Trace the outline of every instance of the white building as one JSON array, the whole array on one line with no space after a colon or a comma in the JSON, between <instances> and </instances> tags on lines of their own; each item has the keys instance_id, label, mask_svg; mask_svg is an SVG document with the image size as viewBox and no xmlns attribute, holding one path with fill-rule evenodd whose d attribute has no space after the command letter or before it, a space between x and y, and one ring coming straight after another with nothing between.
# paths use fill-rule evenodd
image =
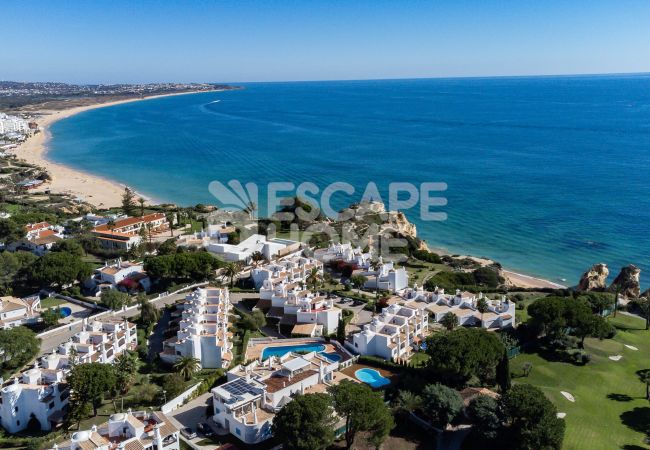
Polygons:
<instances>
[{"instance_id":1,"label":"white building","mask_svg":"<svg viewBox=\"0 0 650 450\"><path fill-rule=\"evenodd\" d=\"M64 380L70 369L71 362L84 363L91 362L110 363L114 361L116 356L128 350L134 350L137 345L136 325L117 318L106 318L85 325L83 330L68 341L62 344L52 353L44 356L31 369L27 370L0 389L0 425L10 433L16 433L38 422L39 429L48 431L62 422L69 400L69 389Z\"/></svg>"},{"instance_id":2,"label":"white building","mask_svg":"<svg viewBox=\"0 0 650 450\"><path fill-rule=\"evenodd\" d=\"M52 450L137 450L180 450L179 430L166 415L159 411L148 412L144 411L134 412L130 410L125 413L118 413L111 415L108 422L87 430L74 432L69 440L54 446Z\"/></svg>"},{"instance_id":3,"label":"white building","mask_svg":"<svg viewBox=\"0 0 650 450\"><path fill-rule=\"evenodd\" d=\"M210 239L206 246L208 251L222 258L227 261L239 261L248 263L252 254L259 251L268 261L296 252L302 248L300 242L277 238L268 240L264 235L254 234L235 245L224 243Z\"/></svg>"},{"instance_id":4,"label":"white building","mask_svg":"<svg viewBox=\"0 0 650 450\"><path fill-rule=\"evenodd\" d=\"M379 356L387 360L409 360L412 350L428 335L428 314L421 309L393 304L383 309L381 314L374 317L370 323L365 325L362 331L354 334L351 341L346 342L346 346L358 354Z\"/></svg>"},{"instance_id":5,"label":"white building","mask_svg":"<svg viewBox=\"0 0 650 450\"><path fill-rule=\"evenodd\" d=\"M315 258L325 263L332 261L343 261L353 265L361 269L369 269L372 258L372 254L370 251L364 253L360 247L352 247L351 243L334 243L326 249L317 249L314 253Z\"/></svg>"},{"instance_id":6,"label":"white building","mask_svg":"<svg viewBox=\"0 0 650 450\"><path fill-rule=\"evenodd\" d=\"M415 284L414 288L410 288L403 292L402 297L409 301L410 306L426 310L430 313L436 322L440 321L444 315L450 312L458 316L460 326L480 326L487 329L497 329L513 327L515 323L516 305L504 296L499 300L490 300L481 293L477 295L469 292L456 291L455 295L445 294L444 289L435 288L434 292L427 292ZM478 301L485 298L488 310L483 314L478 311Z\"/></svg>"},{"instance_id":7,"label":"white building","mask_svg":"<svg viewBox=\"0 0 650 450\"><path fill-rule=\"evenodd\" d=\"M34 323L38 321L40 317L40 297L37 295L22 299L10 296L0 297L0 328L5 329L11 328L28 323Z\"/></svg>"},{"instance_id":8,"label":"white building","mask_svg":"<svg viewBox=\"0 0 650 450\"><path fill-rule=\"evenodd\" d=\"M214 422L247 444L259 443L271 437L271 427L274 416L285 405L290 402L295 394L305 394L325 391L328 385L335 384L348 377L338 372L339 363L331 361L318 353L312 352L305 355L288 353L280 357L270 357L265 362L256 361L246 366L238 365L227 373L228 382L213 389Z\"/></svg>"},{"instance_id":9,"label":"white building","mask_svg":"<svg viewBox=\"0 0 650 450\"><path fill-rule=\"evenodd\" d=\"M308 277L315 268L319 276L323 277L323 265L320 261L310 258L298 255L294 255L251 269L251 277L254 283L256 289L262 289L265 281L269 280L270 285L276 285L282 282L287 282L306 283Z\"/></svg>"},{"instance_id":10,"label":"white building","mask_svg":"<svg viewBox=\"0 0 650 450\"><path fill-rule=\"evenodd\" d=\"M106 290L117 289L127 292L131 292L141 290L148 292L151 286L151 282L143 267L143 263L118 259L118 260L112 263L106 263L103 267L96 269L94 274L89 283L85 283L87 288L95 290L97 296Z\"/></svg>"},{"instance_id":11,"label":"white building","mask_svg":"<svg viewBox=\"0 0 650 450\"><path fill-rule=\"evenodd\" d=\"M228 289L207 287L200 288L189 294L182 306L182 317L179 330L176 337L165 341L163 351L160 355L161 359L168 363L173 363L181 357L189 356L199 360L203 368L228 368L233 358L233 352L232 334L229 330L229 313L232 308L229 297Z\"/></svg>"},{"instance_id":12,"label":"white building","mask_svg":"<svg viewBox=\"0 0 650 450\"><path fill-rule=\"evenodd\" d=\"M164 213L154 213L139 217L129 217L123 218L97 226L92 231L93 235L103 248L123 250L129 250L133 247L141 243L143 230L146 234L153 235L159 235L169 230L170 225Z\"/></svg>"},{"instance_id":13,"label":"white building","mask_svg":"<svg viewBox=\"0 0 650 450\"><path fill-rule=\"evenodd\" d=\"M21 118L16 116L11 116L0 112L0 135L12 134L14 133L21 134L25 134L29 132L29 126L27 122Z\"/></svg>"},{"instance_id":14,"label":"white building","mask_svg":"<svg viewBox=\"0 0 650 450\"><path fill-rule=\"evenodd\" d=\"M364 285L364 288L384 290L394 293L399 292L408 287L408 273L404 267L396 268L395 267L393 262L384 262L380 255L378 263L378 267L376 270L370 269L366 271L360 272L360 274L366 276L368 280Z\"/></svg>"},{"instance_id":15,"label":"white building","mask_svg":"<svg viewBox=\"0 0 650 450\"><path fill-rule=\"evenodd\" d=\"M305 324L322 325L322 330L316 326L310 334L316 336L320 333L329 334L335 332L342 314L341 309L334 306L334 300L310 291L304 288L309 273L316 268L318 274L322 276L322 263L309 258L295 257L283 261L275 265L273 264L259 270L256 275L262 282L260 289L260 300L255 307L266 312L266 317L279 319L281 325L294 325ZM302 327L296 334L305 335Z\"/></svg>"}]
</instances>

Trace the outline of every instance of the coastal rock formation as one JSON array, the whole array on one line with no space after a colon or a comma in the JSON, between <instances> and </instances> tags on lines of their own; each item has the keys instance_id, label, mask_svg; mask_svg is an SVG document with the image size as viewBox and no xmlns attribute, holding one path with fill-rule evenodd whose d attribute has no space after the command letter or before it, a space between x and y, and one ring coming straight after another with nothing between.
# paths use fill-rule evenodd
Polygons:
<instances>
[{"instance_id":1,"label":"coastal rock formation","mask_svg":"<svg viewBox=\"0 0 650 450\"><path fill-rule=\"evenodd\" d=\"M607 287L606 281L609 274L609 270L606 264L601 263L599 264L595 264L581 276L578 286L578 290L584 291L603 290Z\"/></svg>"},{"instance_id":2,"label":"coastal rock formation","mask_svg":"<svg viewBox=\"0 0 650 450\"><path fill-rule=\"evenodd\" d=\"M618 288L621 295L628 298L638 298L640 294L640 283L639 281L641 269L631 264L630 265L623 267L618 275L610 287L610 290L614 291Z\"/></svg>"}]
</instances>

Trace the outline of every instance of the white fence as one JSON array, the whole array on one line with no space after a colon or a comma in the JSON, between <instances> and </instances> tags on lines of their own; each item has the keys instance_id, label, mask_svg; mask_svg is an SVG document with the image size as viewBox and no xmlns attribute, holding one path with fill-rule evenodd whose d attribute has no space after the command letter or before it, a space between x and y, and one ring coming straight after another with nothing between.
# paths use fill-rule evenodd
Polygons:
<instances>
[{"instance_id":1,"label":"white fence","mask_svg":"<svg viewBox=\"0 0 650 450\"><path fill-rule=\"evenodd\" d=\"M174 410L183 405L186 400L190 398L193 393L197 390L201 383L197 383L182 393L178 396L166 403L161 407L161 411L166 414Z\"/></svg>"}]
</instances>

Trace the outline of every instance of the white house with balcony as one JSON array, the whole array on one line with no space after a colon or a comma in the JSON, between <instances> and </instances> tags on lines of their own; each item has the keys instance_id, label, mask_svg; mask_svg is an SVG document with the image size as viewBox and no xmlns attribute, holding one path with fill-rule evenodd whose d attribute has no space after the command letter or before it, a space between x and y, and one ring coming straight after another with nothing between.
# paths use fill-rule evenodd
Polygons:
<instances>
[{"instance_id":1,"label":"white house with balcony","mask_svg":"<svg viewBox=\"0 0 650 450\"><path fill-rule=\"evenodd\" d=\"M255 308L266 310L266 317L280 320L280 325L294 326L298 324L311 324L322 325L323 333L328 334L335 332L342 314L342 310L334 305L334 299L313 292L303 288L301 283L283 281L274 285L271 279L266 279L260 291L260 300Z\"/></svg>"},{"instance_id":2,"label":"white house with balcony","mask_svg":"<svg viewBox=\"0 0 650 450\"><path fill-rule=\"evenodd\" d=\"M361 272L361 275L367 276L367 281L364 285L364 288L369 289L376 289L388 291L393 293L397 293L408 287L408 274L405 268L403 267L396 268L393 262L384 262L380 255L378 263L378 267L375 269L371 269Z\"/></svg>"},{"instance_id":3,"label":"white house with balcony","mask_svg":"<svg viewBox=\"0 0 650 450\"><path fill-rule=\"evenodd\" d=\"M306 283L307 279L315 268L319 276L323 277L323 263L315 259L299 255L294 255L251 269L251 277L256 289L259 289L262 295L262 290L268 299L271 296L266 295L269 288L284 281L287 282ZM270 281L264 286L266 280Z\"/></svg>"},{"instance_id":4,"label":"white house with balcony","mask_svg":"<svg viewBox=\"0 0 650 450\"><path fill-rule=\"evenodd\" d=\"M159 354L163 361L171 364L181 357L189 356L199 360L203 368L228 368L233 358L233 352L232 334L229 330L229 313L232 308L229 297L229 292L227 288L206 287L197 289L187 296L184 303L180 306L182 317L176 337L165 341L163 352Z\"/></svg>"},{"instance_id":5,"label":"white house with balcony","mask_svg":"<svg viewBox=\"0 0 650 450\"><path fill-rule=\"evenodd\" d=\"M381 314L375 316L369 324L364 325L363 330L352 335L351 341L346 341L346 347L358 354L378 356L387 360L409 360L414 347L421 343L428 333L428 313L420 309L394 304L383 309Z\"/></svg>"},{"instance_id":6,"label":"white house with balcony","mask_svg":"<svg viewBox=\"0 0 650 450\"><path fill-rule=\"evenodd\" d=\"M339 364L315 352L303 355L288 353L280 357L270 357L264 362L256 361L246 366L238 365L227 373L227 383L212 389L214 414L212 419L220 427L228 431L246 444L255 444L270 438L273 419L283 406L290 402L296 394L323 393L328 385L335 384L348 377L338 372Z\"/></svg>"},{"instance_id":7,"label":"white house with balcony","mask_svg":"<svg viewBox=\"0 0 650 450\"><path fill-rule=\"evenodd\" d=\"M125 413L117 413L110 416L108 422L98 425L94 425L91 429L73 432L69 440L54 446L51 450L146 450L180 450L179 430L166 415L159 411L143 411L133 412L129 410Z\"/></svg>"},{"instance_id":8,"label":"white house with balcony","mask_svg":"<svg viewBox=\"0 0 650 450\"><path fill-rule=\"evenodd\" d=\"M446 294L444 289L436 287L433 292L426 291L417 285L402 292L402 297L408 301L407 305L428 311L436 322L440 321L445 314L451 313L457 316L461 326L478 326L488 329L499 329L513 327L515 323L516 305L503 296L499 299L489 299L481 293L477 295L470 292L456 290L454 295ZM478 304L480 300L485 300L487 310L482 314L478 309Z\"/></svg>"},{"instance_id":9,"label":"white house with balcony","mask_svg":"<svg viewBox=\"0 0 650 450\"><path fill-rule=\"evenodd\" d=\"M369 269L372 259L372 255L371 251L365 252L359 247L353 247L351 243L333 243L326 249L317 249L314 253L314 257L325 263L332 261L343 261L353 265L361 269Z\"/></svg>"},{"instance_id":10,"label":"white house with balcony","mask_svg":"<svg viewBox=\"0 0 650 450\"><path fill-rule=\"evenodd\" d=\"M40 317L40 297L36 295L24 298L18 298L10 296L0 297L0 328L7 329L22 325L23 324L34 323L38 321Z\"/></svg>"},{"instance_id":11,"label":"white house with balcony","mask_svg":"<svg viewBox=\"0 0 650 450\"><path fill-rule=\"evenodd\" d=\"M9 381L0 390L0 425L10 433L16 433L30 427L39 428L44 431L48 431L62 423L68 405L70 392L65 379L70 370L72 363L87 363L91 362L112 363L118 355L128 350L134 350L137 345L136 325L116 318L105 318L85 324L84 329L51 353L43 356L35 363L33 368L26 370L19 376Z\"/></svg>"}]
</instances>

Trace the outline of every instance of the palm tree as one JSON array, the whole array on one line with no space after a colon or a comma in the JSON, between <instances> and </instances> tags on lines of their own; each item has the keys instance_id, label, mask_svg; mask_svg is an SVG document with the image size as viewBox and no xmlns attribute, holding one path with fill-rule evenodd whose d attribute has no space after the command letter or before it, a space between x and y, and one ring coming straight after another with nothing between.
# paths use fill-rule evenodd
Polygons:
<instances>
[{"instance_id":1,"label":"palm tree","mask_svg":"<svg viewBox=\"0 0 650 450\"><path fill-rule=\"evenodd\" d=\"M489 307L487 302L485 298L480 298L477 302L477 309L481 314L481 326L483 326L483 317L484 313L488 311Z\"/></svg>"},{"instance_id":2,"label":"palm tree","mask_svg":"<svg viewBox=\"0 0 650 450\"><path fill-rule=\"evenodd\" d=\"M643 298L638 301L638 306L646 320L646 324L645 328L647 331L650 327L650 298L643 299Z\"/></svg>"},{"instance_id":3,"label":"palm tree","mask_svg":"<svg viewBox=\"0 0 650 450\"><path fill-rule=\"evenodd\" d=\"M459 324L459 320L457 316L453 313L452 312L448 312L440 319L439 323L449 331L453 330Z\"/></svg>"},{"instance_id":4,"label":"palm tree","mask_svg":"<svg viewBox=\"0 0 650 450\"><path fill-rule=\"evenodd\" d=\"M310 272L306 279L307 284L312 287L314 291L318 285L320 285L322 278L319 272L318 268L313 268Z\"/></svg>"},{"instance_id":5,"label":"palm tree","mask_svg":"<svg viewBox=\"0 0 650 450\"><path fill-rule=\"evenodd\" d=\"M144 215L145 210L144 208L145 202L144 198L140 197L138 200L140 208L141 217L144 217L145 213Z\"/></svg>"},{"instance_id":6,"label":"palm tree","mask_svg":"<svg viewBox=\"0 0 650 450\"><path fill-rule=\"evenodd\" d=\"M249 201L246 205L243 210L245 212L249 215L249 219L253 219L254 218L254 214L257 209L257 206L255 202Z\"/></svg>"},{"instance_id":7,"label":"palm tree","mask_svg":"<svg viewBox=\"0 0 650 450\"><path fill-rule=\"evenodd\" d=\"M422 399L417 395L412 392L408 391L399 391L399 393L395 404L395 408L397 412L403 414L401 415L407 416L411 413L418 409L422 406Z\"/></svg>"},{"instance_id":8,"label":"palm tree","mask_svg":"<svg viewBox=\"0 0 650 450\"><path fill-rule=\"evenodd\" d=\"M201 364L199 360L190 356L186 356L181 358L174 364L174 368L185 380L189 380L193 374L200 370Z\"/></svg>"},{"instance_id":9,"label":"palm tree","mask_svg":"<svg viewBox=\"0 0 650 450\"><path fill-rule=\"evenodd\" d=\"M107 222L107 226L110 232L113 233L114 230L116 225L115 221L112 219L111 219Z\"/></svg>"},{"instance_id":10,"label":"palm tree","mask_svg":"<svg viewBox=\"0 0 650 450\"><path fill-rule=\"evenodd\" d=\"M237 263L233 262L229 262L224 266L223 271L225 277L229 279L229 283L232 288L234 280L237 275L238 275L239 271L239 266Z\"/></svg>"},{"instance_id":11,"label":"palm tree","mask_svg":"<svg viewBox=\"0 0 650 450\"><path fill-rule=\"evenodd\" d=\"M257 267L259 263L265 260L266 259L263 254L259 251L255 251L255 252L251 254L251 260L253 264L253 266Z\"/></svg>"}]
</instances>

